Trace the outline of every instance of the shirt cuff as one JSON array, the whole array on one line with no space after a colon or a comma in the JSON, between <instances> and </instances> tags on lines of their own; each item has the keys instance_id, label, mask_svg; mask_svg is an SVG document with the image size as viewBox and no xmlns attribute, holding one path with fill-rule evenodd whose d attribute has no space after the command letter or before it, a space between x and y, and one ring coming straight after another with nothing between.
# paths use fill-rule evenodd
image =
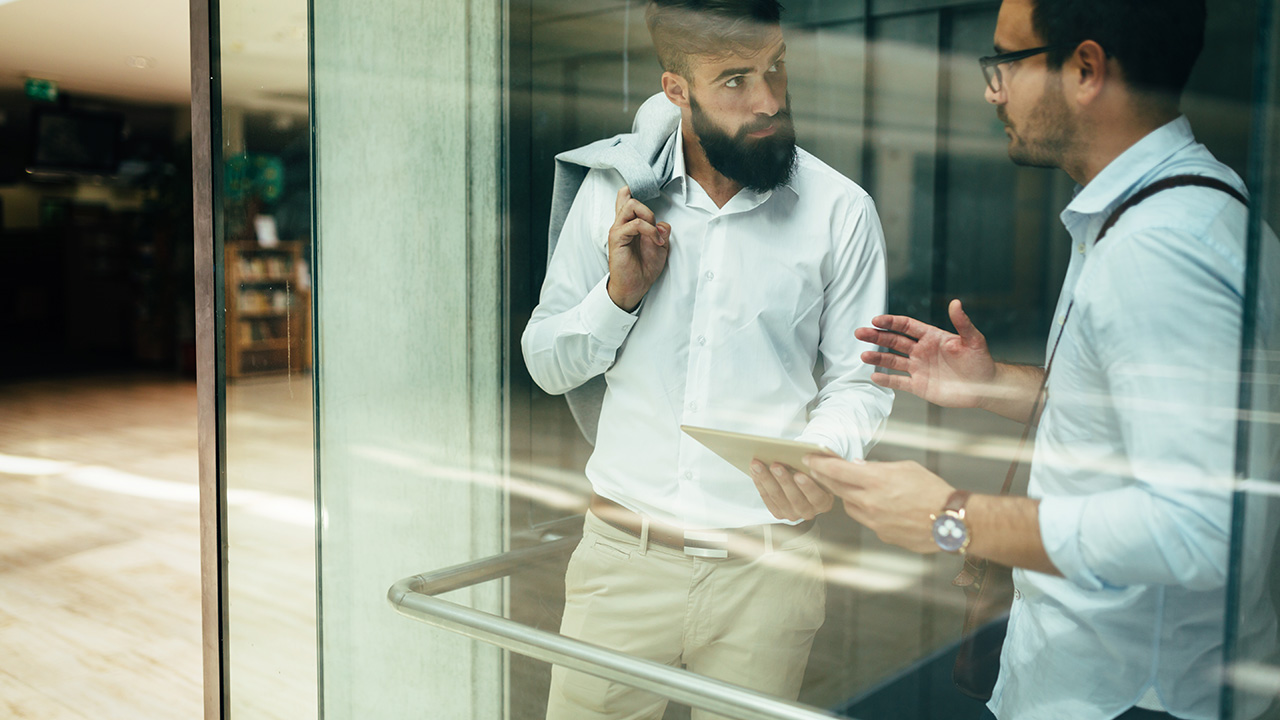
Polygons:
<instances>
[{"instance_id":1,"label":"shirt cuff","mask_svg":"<svg viewBox=\"0 0 1280 720\"><path fill-rule=\"evenodd\" d=\"M1050 560L1065 578L1082 588L1090 590L1100 590L1109 586L1087 566L1080 538L1083 521L1089 497L1053 496L1041 498L1038 509L1038 520L1042 544Z\"/></svg>"},{"instance_id":2,"label":"shirt cuff","mask_svg":"<svg viewBox=\"0 0 1280 720\"><path fill-rule=\"evenodd\" d=\"M609 276L607 275L590 291L579 306L581 322L590 335L603 345L615 349L621 345L638 319L638 314L626 312L615 304L608 294L607 287Z\"/></svg>"}]
</instances>

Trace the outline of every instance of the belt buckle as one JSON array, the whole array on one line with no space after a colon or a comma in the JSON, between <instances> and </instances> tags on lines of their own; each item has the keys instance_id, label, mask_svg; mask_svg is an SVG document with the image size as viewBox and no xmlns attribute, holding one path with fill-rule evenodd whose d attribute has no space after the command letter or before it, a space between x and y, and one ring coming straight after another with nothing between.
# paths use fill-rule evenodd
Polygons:
<instances>
[{"instance_id":1,"label":"belt buckle","mask_svg":"<svg viewBox=\"0 0 1280 720\"><path fill-rule=\"evenodd\" d=\"M725 559L729 557L728 543L729 537L727 533L690 530L686 530L684 534L683 553L688 556L706 559Z\"/></svg>"}]
</instances>

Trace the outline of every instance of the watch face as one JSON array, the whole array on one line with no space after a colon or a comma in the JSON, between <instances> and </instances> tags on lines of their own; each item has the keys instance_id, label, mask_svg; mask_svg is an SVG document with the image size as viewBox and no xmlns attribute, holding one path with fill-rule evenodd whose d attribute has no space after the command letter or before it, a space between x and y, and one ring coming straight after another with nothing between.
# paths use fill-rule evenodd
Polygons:
<instances>
[{"instance_id":1,"label":"watch face","mask_svg":"<svg viewBox=\"0 0 1280 720\"><path fill-rule=\"evenodd\" d=\"M967 528L963 520L948 512L937 517L934 521L932 531L934 542L943 550L949 552L956 552L964 547L967 539Z\"/></svg>"}]
</instances>

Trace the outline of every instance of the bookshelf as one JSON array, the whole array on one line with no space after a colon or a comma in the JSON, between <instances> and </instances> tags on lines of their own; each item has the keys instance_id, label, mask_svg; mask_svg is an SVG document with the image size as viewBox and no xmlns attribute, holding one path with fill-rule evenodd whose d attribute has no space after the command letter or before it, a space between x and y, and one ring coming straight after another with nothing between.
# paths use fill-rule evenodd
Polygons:
<instances>
[{"instance_id":1,"label":"bookshelf","mask_svg":"<svg viewBox=\"0 0 1280 720\"><path fill-rule=\"evenodd\" d=\"M302 263L300 242L282 242L268 249L253 242L228 243L225 250L226 308L226 373L229 378L310 369L311 360L309 283Z\"/></svg>"}]
</instances>

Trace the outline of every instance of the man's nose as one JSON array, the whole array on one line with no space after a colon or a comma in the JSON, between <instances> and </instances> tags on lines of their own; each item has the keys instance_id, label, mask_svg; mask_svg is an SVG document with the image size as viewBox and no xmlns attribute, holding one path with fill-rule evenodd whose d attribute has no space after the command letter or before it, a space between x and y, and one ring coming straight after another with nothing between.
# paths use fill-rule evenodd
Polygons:
<instances>
[{"instance_id":1,"label":"man's nose","mask_svg":"<svg viewBox=\"0 0 1280 720\"><path fill-rule=\"evenodd\" d=\"M1002 104L1003 100L1003 92L998 93L992 89L989 83L984 86L984 97L987 102L994 105Z\"/></svg>"},{"instance_id":2,"label":"man's nose","mask_svg":"<svg viewBox=\"0 0 1280 720\"><path fill-rule=\"evenodd\" d=\"M752 112L757 115L774 116L782 109L782 102L778 96L779 91L785 95L785 88L779 89L775 88L772 83L766 82L757 83L752 98Z\"/></svg>"}]
</instances>

